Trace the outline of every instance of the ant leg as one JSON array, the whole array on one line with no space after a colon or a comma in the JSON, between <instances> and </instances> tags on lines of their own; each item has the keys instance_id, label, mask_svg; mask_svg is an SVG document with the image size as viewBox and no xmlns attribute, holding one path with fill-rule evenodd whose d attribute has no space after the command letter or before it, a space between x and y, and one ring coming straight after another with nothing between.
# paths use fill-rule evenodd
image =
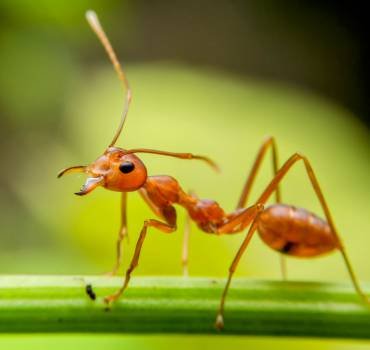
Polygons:
<instances>
[{"instance_id":1,"label":"ant leg","mask_svg":"<svg viewBox=\"0 0 370 350\"><path fill-rule=\"evenodd\" d=\"M133 271L138 265L140 255L143 244L146 237L148 227L154 227L160 230L165 233L173 233L176 229L176 212L174 208L170 206L171 207L167 207L163 210L163 214L166 219L167 223L152 219L145 220L137 242L136 244L135 251L128 269L127 269L124 282L121 288L115 293L104 298L105 303L109 304L117 300L122 294L128 285Z\"/></svg>"},{"instance_id":2,"label":"ant leg","mask_svg":"<svg viewBox=\"0 0 370 350\"><path fill-rule=\"evenodd\" d=\"M274 137L267 137L262 144L257 154L256 158L247 178L246 182L244 186L238 203L236 209L239 209L243 207L247 206L248 199L255 179L260 168L262 162L269 148L271 147L272 153L272 162L274 174L275 176L279 168L277 145ZM287 280L286 258L284 255L280 254L279 256L282 279ZM281 203L281 190L278 185L275 192L275 199L276 203Z\"/></svg>"},{"instance_id":3,"label":"ant leg","mask_svg":"<svg viewBox=\"0 0 370 350\"><path fill-rule=\"evenodd\" d=\"M188 276L188 266L189 244L189 239L191 227L191 221L188 212L186 212L186 216L184 229L184 233L182 251L182 255L181 262L183 270L183 276ZM152 202L149 197L146 190L142 187L139 191L140 194L146 203L156 215L160 218L165 219L161 210L161 209Z\"/></svg>"},{"instance_id":4,"label":"ant leg","mask_svg":"<svg viewBox=\"0 0 370 350\"><path fill-rule=\"evenodd\" d=\"M288 159L285 163L279 170L276 175L256 202L264 204L268 199L278 184L296 161L302 160L303 161L312 186L318 198L324 212L327 221L331 229L331 231L337 240L338 244L338 249L340 250L353 285L358 294L368 305L370 301L366 294L362 291L343 245L335 226L330 211L311 165L307 158L304 156L296 153Z\"/></svg>"},{"instance_id":5,"label":"ant leg","mask_svg":"<svg viewBox=\"0 0 370 350\"><path fill-rule=\"evenodd\" d=\"M278 185L289 171L294 164L301 160L303 161L309 178L323 209L328 223L334 236L337 238L339 248L343 257L354 287L359 296L367 303L369 303L369 299L361 289L340 239L333 222L330 212L323 195L318 182L311 166L308 160L305 156L295 153L288 159L278 171L275 176L265 189L257 201L258 205L263 206L267 201L271 195L276 189ZM233 271L230 267L231 271L222 297L219 312L216 321L216 327L220 330L223 326L223 313L226 294L229 287ZM255 219L246 238L243 242L231 266L233 266L234 262L237 264L247 245L256 229L256 221ZM233 226L226 224L223 233L232 233ZM243 244L245 248L243 249Z\"/></svg>"},{"instance_id":6,"label":"ant leg","mask_svg":"<svg viewBox=\"0 0 370 350\"><path fill-rule=\"evenodd\" d=\"M248 232L233 261L229 269L229 273L226 285L225 285L220 304L218 313L216 319L215 325L218 330L222 329L224 325L223 317L224 311L224 307L227 294L231 281L233 275L241 258L247 247L251 239L257 228L257 225L259 214L263 210L263 206L258 208L258 209Z\"/></svg>"},{"instance_id":7,"label":"ant leg","mask_svg":"<svg viewBox=\"0 0 370 350\"><path fill-rule=\"evenodd\" d=\"M274 137L268 137L263 143L259 150L256 158L247 178L247 180L244 186L238 203L236 209L244 208L247 204L248 198L250 194L252 186L257 175L257 173L266 154L266 153L270 146L272 150L272 159L274 174L275 176L279 168L278 165L278 155L276 142ZM276 200L277 204L281 202L281 195L279 186L278 185L275 192Z\"/></svg>"},{"instance_id":8,"label":"ant leg","mask_svg":"<svg viewBox=\"0 0 370 350\"><path fill-rule=\"evenodd\" d=\"M239 210L235 213L230 214L227 219L226 223L218 227L215 232L217 234L230 234L237 233L243 230L250 225L258 213L263 210L264 206L260 203L255 204L255 205Z\"/></svg>"},{"instance_id":9,"label":"ant leg","mask_svg":"<svg viewBox=\"0 0 370 350\"><path fill-rule=\"evenodd\" d=\"M189 274L188 268L189 260L189 242L191 231L191 218L188 211L186 211L186 215L184 225L184 232L183 241L182 252L182 256L181 260L183 269L183 276L188 278ZM195 197L196 197L196 195L193 191L189 191L189 195Z\"/></svg>"},{"instance_id":10,"label":"ant leg","mask_svg":"<svg viewBox=\"0 0 370 350\"><path fill-rule=\"evenodd\" d=\"M223 229L221 233L232 233L235 227L239 228L235 224L239 217L246 214L254 208L258 211L250 214L246 222L245 228L249 224L251 220L254 220L245 239L239 249L229 269L229 276L222 295L219 310L216 319L215 325L218 330L222 329L224 325L224 321L223 316L226 297L231 281L232 276L240 259L257 227L256 219L259 213L263 210L263 206L267 201L273 192L277 189L280 182L293 165L303 157L294 153L276 173L274 177L262 194L258 200L256 205L245 209L245 213L241 213L224 225Z\"/></svg>"},{"instance_id":11,"label":"ant leg","mask_svg":"<svg viewBox=\"0 0 370 350\"><path fill-rule=\"evenodd\" d=\"M107 275L112 275L110 276L116 275L117 272L122 262L122 242L125 237L128 241L127 220L127 194L126 192L122 192L121 199L121 225L119 230L118 237L116 244L116 262L111 272L108 272Z\"/></svg>"},{"instance_id":12,"label":"ant leg","mask_svg":"<svg viewBox=\"0 0 370 350\"><path fill-rule=\"evenodd\" d=\"M148 205L155 215L162 219L165 219L160 208L153 203L150 199L146 190L147 189L141 188L139 189L139 193L147 205Z\"/></svg>"},{"instance_id":13,"label":"ant leg","mask_svg":"<svg viewBox=\"0 0 370 350\"><path fill-rule=\"evenodd\" d=\"M183 239L182 256L183 276L188 278L189 274L188 270L189 244L189 240L191 229L191 222L190 217L188 213L186 213L186 216L184 226L184 235Z\"/></svg>"},{"instance_id":14,"label":"ant leg","mask_svg":"<svg viewBox=\"0 0 370 350\"><path fill-rule=\"evenodd\" d=\"M287 281L287 269L286 258L283 254L279 254L279 258L280 266L281 276L283 281Z\"/></svg>"}]
</instances>

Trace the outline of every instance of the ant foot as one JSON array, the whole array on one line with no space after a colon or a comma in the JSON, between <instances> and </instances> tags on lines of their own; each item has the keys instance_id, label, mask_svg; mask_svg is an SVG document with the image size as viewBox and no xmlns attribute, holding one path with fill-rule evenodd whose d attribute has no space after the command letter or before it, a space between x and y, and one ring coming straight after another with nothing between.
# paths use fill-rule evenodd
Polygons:
<instances>
[{"instance_id":1,"label":"ant foot","mask_svg":"<svg viewBox=\"0 0 370 350\"><path fill-rule=\"evenodd\" d=\"M104 297L104 303L106 304L107 308L110 308L111 304L113 303L119 298L120 294L121 293L114 293L114 294Z\"/></svg>"},{"instance_id":2,"label":"ant foot","mask_svg":"<svg viewBox=\"0 0 370 350\"><path fill-rule=\"evenodd\" d=\"M108 277L112 277L116 275L117 274L117 270L119 269L114 268L113 270L105 273L103 275Z\"/></svg>"},{"instance_id":3,"label":"ant foot","mask_svg":"<svg viewBox=\"0 0 370 350\"><path fill-rule=\"evenodd\" d=\"M187 266L184 266L183 269L183 277L187 278L188 276L189 278L189 272Z\"/></svg>"},{"instance_id":4,"label":"ant foot","mask_svg":"<svg viewBox=\"0 0 370 350\"><path fill-rule=\"evenodd\" d=\"M365 303L369 308L370 306L370 298L366 295L362 295L362 297Z\"/></svg>"},{"instance_id":5,"label":"ant foot","mask_svg":"<svg viewBox=\"0 0 370 350\"><path fill-rule=\"evenodd\" d=\"M224 320L222 314L218 314L216 318L215 326L217 330L221 331L224 327Z\"/></svg>"}]
</instances>

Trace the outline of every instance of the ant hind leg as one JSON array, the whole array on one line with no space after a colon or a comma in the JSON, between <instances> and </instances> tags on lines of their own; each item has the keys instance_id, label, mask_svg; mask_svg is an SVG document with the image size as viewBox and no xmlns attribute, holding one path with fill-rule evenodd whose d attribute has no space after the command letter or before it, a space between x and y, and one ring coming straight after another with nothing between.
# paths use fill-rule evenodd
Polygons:
<instances>
[{"instance_id":1,"label":"ant hind leg","mask_svg":"<svg viewBox=\"0 0 370 350\"><path fill-rule=\"evenodd\" d=\"M274 174L275 176L279 168L279 165L277 145L275 138L270 136L265 139L260 148L250 171L248 175L244 186L238 203L236 209L239 209L247 206L248 199L254 182L259 170L263 160L265 157L269 148L271 148L272 165ZM281 274L283 281L287 280L287 271L286 258L284 255L280 254L279 258L280 262L280 266ZM280 186L277 186L275 192L275 203L282 203L281 196L281 190Z\"/></svg>"},{"instance_id":2,"label":"ant hind leg","mask_svg":"<svg viewBox=\"0 0 370 350\"><path fill-rule=\"evenodd\" d=\"M331 232L337 240L338 246L345 263L348 272L355 290L365 303L370 304L370 301L368 297L362 290L353 269L336 228L329 209L313 169L309 161L305 156L295 153L289 158L279 170L274 178L266 188L257 201L259 203L264 204L275 190L277 186L294 164L302 159L304 165L312 186L318 198L325 215L327 221L331 229Z\"/></svg>"},{"instance_id":3,"label":"ant hind leg","mask_svg":"<svg viewBox=\"0 0 370 350\"><path fill-rule=\"evenodd\" d=\"M289 158L277 172L275 176L262 193L256 202L260 207L264 205L277 188L279 184L292 167L295 164L299 161L303 161L312 186L321 204L332 233L336 237L338 244L338 248L340 251L344 260L353 285L356 291L366 304L370 304L369 298L367 296L362 290L355 274L333 222L330 212L316 177L310 163L306 157L297 153L295 153ZM229 276L222 297L216 321L216 327L220 330L223 326L223 318L224 306L227 292L229 288L232 276L240 259L257 227L256 221L258 220L258 215L254 220L246 237L239 249L229 270ZM222 233L227 233L231 232L234 225L226 224Z\"/></svg>"}]
</instances>

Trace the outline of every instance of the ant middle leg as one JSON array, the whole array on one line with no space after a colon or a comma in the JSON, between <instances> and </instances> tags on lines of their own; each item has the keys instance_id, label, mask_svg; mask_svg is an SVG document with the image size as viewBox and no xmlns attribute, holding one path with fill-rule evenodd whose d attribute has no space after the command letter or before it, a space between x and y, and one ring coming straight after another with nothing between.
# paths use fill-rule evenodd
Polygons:
<instances>
[{"instance_id":1,"label":"ant middle leg","mask_svg":"<svg viewBox=\"0 0 370 350\"><path fill-rule=\"evenodd\" d=\"M272 163L274 175L276 175L279 168L278 152L277 148L277 144L275 138L270 136L265 139L261 145L251 169L248 175L239 200L236 209L239 209L247 206L249 196L254 182L260 168L262 162L266 155L269 148L271 148ZM287 280L287 276L286 257L279 253L281 275L283 280ZM277 186L275 192L275 203L281 203L281 190L280 186Z\"/></svg>"},{"instance_id":2,"label":"ant middle leg","mask_svg":"<svg viewBox=\"0 0 370 350\"><path fill-rule=\"evenodd\" d=\"M191 231L191 219L190 215L188 211L186 211L184 224L183 239L182 250L181 261L183 272L183 276L188 278L189 274L189 242ZM196 196L195 192L191 190L189 193L190 196L196 197Z\"/></svg>"}]
</instances>

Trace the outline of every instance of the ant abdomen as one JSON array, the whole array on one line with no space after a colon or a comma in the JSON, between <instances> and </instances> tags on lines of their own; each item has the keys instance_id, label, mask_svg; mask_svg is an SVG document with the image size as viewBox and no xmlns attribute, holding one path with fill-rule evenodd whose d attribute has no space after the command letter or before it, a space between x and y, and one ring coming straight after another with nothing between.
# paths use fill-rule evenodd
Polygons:
<instances>
[{"instance_id":1,"label":"ant abdomen","mask_svg":"<svg viewBox=\"0 0 370 350\"><path fill-rule=\"evenodd\" d=\"M311 257L320 255L331 251L338 248L338 243L327 222L305 209L282 204L278 204L267 207L259 216L257 229L262 240L270 247L284 254L300 257Z\"/></svg>"}]
</instances>

